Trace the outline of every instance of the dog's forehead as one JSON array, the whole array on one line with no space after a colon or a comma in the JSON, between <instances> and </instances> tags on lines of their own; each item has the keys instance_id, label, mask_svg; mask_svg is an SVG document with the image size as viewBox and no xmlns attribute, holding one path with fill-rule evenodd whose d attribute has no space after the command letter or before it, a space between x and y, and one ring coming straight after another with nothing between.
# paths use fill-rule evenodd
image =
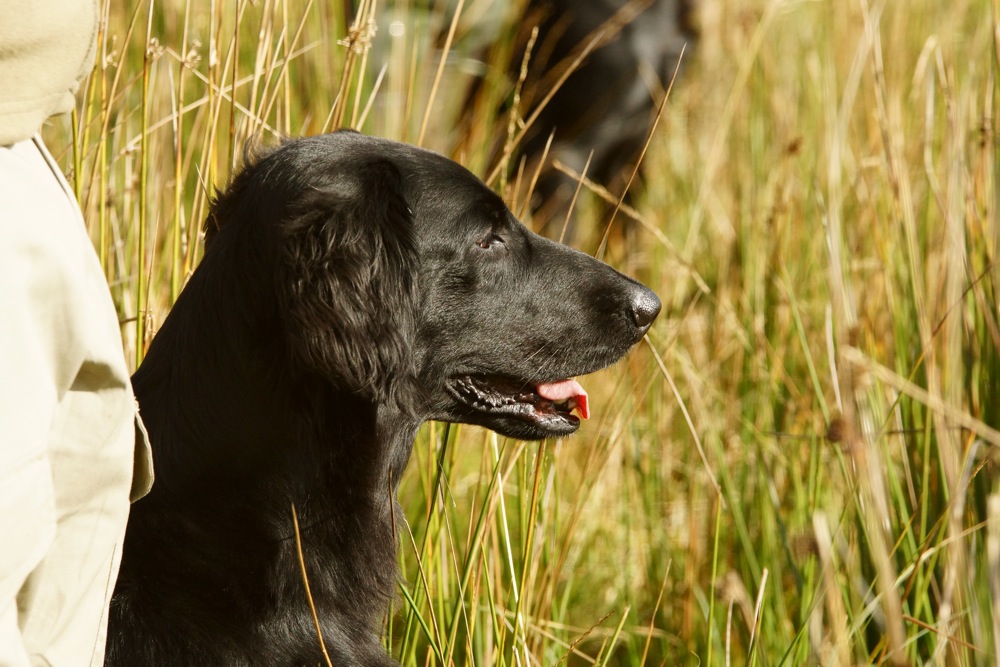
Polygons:
<instances>
[{"instance_id":1,"label":"dog's forehead","mask_svg":"<svg viewBox=\"0 0 1000 667\"><path fill-rule=\"evenodd\" d=\"M404 177L409 195L415 207L439 210L445 209L463 214L474 212L492 218L502 217L508 214L508 210L502 199L469 170L446 157L436 153L408 146L413 150L407 157Z\"/></svg>"},{"instance_id":2,"label":"dog's forehead","mask_svg":"<svg viewBox=\"0 0 1000 667\"><path fill-rule=\"evenodd\" d=\"M458 163L436 152L409 144L348 131L339 131L324 137L324 141L332 143L337 160L346 160L357 165L372 161L384 160L392 163L401 174L408 206L426 220L433 218L441 222L451 218L473 215L494 220L511 215L502 199L470 171Z\"/></svg>"}]
</instances>

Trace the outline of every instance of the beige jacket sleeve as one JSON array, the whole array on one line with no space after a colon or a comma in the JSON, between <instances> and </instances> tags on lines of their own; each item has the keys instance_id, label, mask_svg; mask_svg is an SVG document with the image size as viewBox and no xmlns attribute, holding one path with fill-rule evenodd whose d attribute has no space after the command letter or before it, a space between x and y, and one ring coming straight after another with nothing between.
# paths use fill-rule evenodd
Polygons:
<instances>
[{"instance_id":1,"label":"beige jacket sleeve","mask_svg":"<svg viewBox=\"0 0 1000 667\"><path fill-rule=\"evenodd\" d=\"M93 67L99 13L98 0L0 0L0 146L6 146L33 137L49 116L69 112L74 106L74 97L80 82Z\"/></svg>"},{"instance_id":2,"label":"beige jacket sleeve","mask_svg":"<svg viewBox=\"0 0 1000 667\"><path fill-rule=\"evenodd\" d=\"M136 448L134 424L135 406L120 336L118 319L105 279L70 189L38 139L0 148L0 540L0 665L6 667L38 666L85 667L102 665L108 604L117 573L129 505Z\"/></svg>"}]
</instances>

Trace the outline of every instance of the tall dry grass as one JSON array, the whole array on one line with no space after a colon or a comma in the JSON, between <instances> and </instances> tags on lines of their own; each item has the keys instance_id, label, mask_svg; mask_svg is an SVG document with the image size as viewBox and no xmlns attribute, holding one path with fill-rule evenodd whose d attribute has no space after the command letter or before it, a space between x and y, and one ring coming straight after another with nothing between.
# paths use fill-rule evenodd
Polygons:
<instances>
[{"instance_id":1,"label":"tall dry grass","mask_svg":"<svg viewBox=\"0 0 1000 667\"><path fill-rule=\"evenodd\" d=\"M587 380L597 415L573 439L539 444L505 440L475 428L429 424L421 435L400 495L410 521L402 540L400 601L387 629L387 646L405 665L702 664L714 665L999 664L1000 647L1000 493L996 476L1000 441L1000 322L997 305L997 3L991 0L920 1L702 0L703 36L654 136L631 229L608 255L659 291L666 308L647 341L627 362ZM352 26L341 4L301 0L151 1L107 7L99 60L73 119L54 122L45 134L74 182L121 314L125 346L136 363L201 255L199 230L210 196L230 176L247 137L309 134L344 125L449 151L466 81L485 66L476 56L491 39L505 47L519 12L500 0L362 3ZM490 137L482 134L457 157L485 176ZM507 94L494 71L481 94L494 100ZM600 233L580 237L593 252Z\"/></svg>"}]
</instances>

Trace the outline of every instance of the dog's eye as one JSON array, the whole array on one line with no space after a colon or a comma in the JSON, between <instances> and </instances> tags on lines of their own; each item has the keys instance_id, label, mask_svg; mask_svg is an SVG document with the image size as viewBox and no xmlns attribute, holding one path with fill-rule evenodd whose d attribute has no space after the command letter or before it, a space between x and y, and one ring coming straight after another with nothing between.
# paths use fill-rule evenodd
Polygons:
<instances>
[{"instance_id":1,"label":"dog's eye","mask_svg":"<svg viewBox=\"0 0 1000 667\"><path fill-rule=\"evenodd\" d=\"M501 237L491 232L480 239L477 243L478 246L483 249L498 248L503 247L504 241Z\"/></svg>"}]
</instances>

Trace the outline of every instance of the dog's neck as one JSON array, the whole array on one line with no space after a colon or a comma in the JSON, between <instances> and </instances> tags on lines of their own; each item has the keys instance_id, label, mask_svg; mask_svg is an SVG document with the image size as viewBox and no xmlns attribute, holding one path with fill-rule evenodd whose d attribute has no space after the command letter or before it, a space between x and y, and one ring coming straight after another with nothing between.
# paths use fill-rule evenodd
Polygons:
<instances>
[{"instance_id":1,"label":"dog's neck","mask_svg":"<svg viewBox=\"0 0 1000 667\"><path fill-rule=\"evenodd\" d=\"M421 422L397 409L384 405L378 407L376 415L376 429L377 439L384 444L385 461L379 466L383 478L380 483L386 488L390 488L394 497L409 460L414 442Z\"/></svg>"},{"instance_id":2,"label":"dog's neck","mask_svg":"<svg viewBox=\"0 0 1000 667\"><path fill-rule=\"evenodd\" d=\"M300 503L326 495L325 486L346 497L376 496L380 505L397 487L409 457L420 420L400 410L335 387L321 377L297 371L275 347L282 345L279 322L264 316L250 323L221 310L229 305L219 305L220 312L202 308L195 315L167 319L133 380L140 407L150 429L157 475L151 500L161 493L178 496L197 486L199 497L219 495L225 488L253 490L262 469L286 481L289 500ZM205 300L196 298L197 292L209 292L216 286L192 281L174 308L178 313ZM225 329L236 318L240 326ZM297 449L295 457L287 454L291 448ZM234 500L220 496L220 503Z\"/></svg>"}]
</instances>

